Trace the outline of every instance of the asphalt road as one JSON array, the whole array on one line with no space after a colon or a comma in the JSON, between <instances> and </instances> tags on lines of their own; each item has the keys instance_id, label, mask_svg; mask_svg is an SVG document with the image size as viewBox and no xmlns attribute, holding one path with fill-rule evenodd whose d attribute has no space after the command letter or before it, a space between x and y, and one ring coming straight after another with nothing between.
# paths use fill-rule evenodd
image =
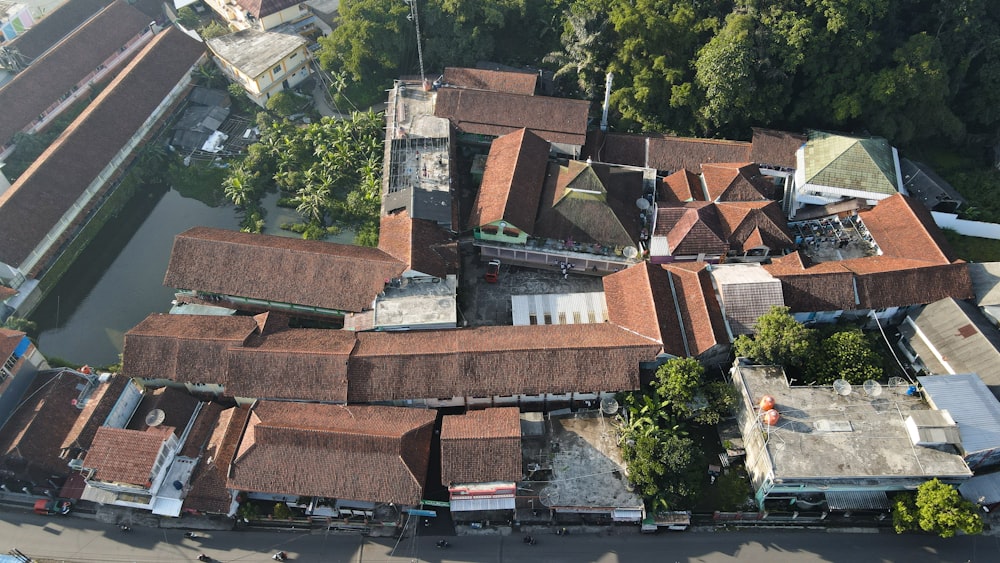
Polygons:
<instances>
[{"instance_id":1,"label":"asphalt road","mask_svg":"<svg viewBox=\"0 0 1000 563\"><path fill-rule=\"evenodd\" d=\"M452 547L444 549L435 548L436 537L406 538L400 541L352 536L250 531L212 532L197 540L185 539L181 530L138 528L124 535L115 526L78 518L41 517L30 513L0 511L0 553L14 547L37 559L77 562L171 562L194 561L200 552L224 562L268 562L277 549L287 551L291 562L389 563L428 562L525 562L580 563L696 562L719 563L736 561L753 563L810 562L917 562L1000 562L1000 539L993 537L963 537L947 540L926 536L764 530L714 533L680 532L670 534L605 536L561 536L536 534L537 546L524 545L519 536L449 537Z\"/></svg>"}]
</instances>

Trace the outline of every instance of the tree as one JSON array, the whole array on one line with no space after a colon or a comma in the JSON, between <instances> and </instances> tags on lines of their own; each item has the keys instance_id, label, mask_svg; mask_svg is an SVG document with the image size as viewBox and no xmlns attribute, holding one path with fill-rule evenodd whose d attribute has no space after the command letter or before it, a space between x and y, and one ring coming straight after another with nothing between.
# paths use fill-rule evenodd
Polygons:
<instances>
[{"instance_id":1,"label":"tree","mask_svg":"<svg viewBox=\"0 0 1000 563\"><path fill-rule=\"evenodd\" d=\"M292 92L282 91L271 96L266 103L266 108L274 112L283 117L287 117L295 113L301 105L301 103Z\"/></svg>"},{"instance_id":2,"label":"tree","mask_svg":"<svg viewBox=\"0 0 1000 563\"><path fill-rule=\"evenodd\" d=\"M802 366L813 348L816 336L814 331L797 322L789 313L789 307L773 306L769 312L759 317L755 324L755 333L753 337L741 334L734 343L734 351L737 356L748 357L762 363L779 365Z\"/></svg>"},{"instance_id":3,"label":"tree","mask_svg":"<svg viewBox=\"0 0 1000 563\"><path fill-rule=\"evenodd\" d=\"M186 6L179 9L177 13L177 22L184 26L186 28L192 30L196 29L200 23L200 19L198 16L190 6Z\"/></svg>"},{"instance_id":4,"label":"tree","mask_svg":"<svg viewBox=\"0 0 1000 563\"><path fill-rule=\"evenodd\" d=\"M983 530L983 522L975 504L962 498L957 489L934 478L919 486L915 495L911 493L902 494L897 498L893 511L893 524L897 533L919 530L935 533L944 538L952 537L959 531L968 534L980 534Z\"/></svg>"},{"instance_id":5,"label":"tree","mask_svg":"<svg viewBox=\"0 0 1000 563\"><path fill-rule=\"evenodd\" d=\"M609 23L608 14L609 0L576 0L569 7L564 16L565 20L561 37L561 49L550 53L542 61L559 65L553 79L565 89L568 95L579 95L586 99L595 99L599 97L613 52L611 48L612 42L608 40L613 32Z\"/></svg>"},{"instance_id":6,"label":"tree","mask_svg":"<svg viewBox=\"0 0 1000 563\"><path fill-rule=\"evenodd\" d=\"M204 26L199 29L199 35L206 41L213 38L229 34L230 30L213 19L210 23Z\"/></svg>"},{"instance_id":7,"label":"tree","mask_svg":"<svg viewBox=\"0 0 1000 563\"><path fill-rule=\"evenodd\" d=\"M11 330L15 330L29 334L34 334L37 330L37 323L25 318L10 316L4 322L2 326Z\"/></svg>"},{"instance_id":8,"label":"tree","mask_svg":"<svg viewBox=\"0 0 1000 563\"><path fill-rule=\"evenodd\" d=\"M695 409L693 403L703 384L704 367L695 358L671 358L657 370L655 385L656 392L669 404L672 410L680 416L688 418L692 415Z\"/></svg>"},{"instance_id":9,"label":"tree","mask_svg":"<svg viewBox=\"0 0 1000 563\"><path fill-rule=\"evenodd\" d=\"M855 385L869 379L879 379L883 374L881 358L873 348L870 341L861 330L856 328L836 332L821 340L816 347L816 351L810 355L805 367L804 375L809 383L830 384L837 379L844 379Z\"/></svg>"},{"instance_id":10,"label":"tree","mask_svg":"<svg viewBox=\"0 0 1000 563\"><path fill-rule=\"evenodd\" d=\"M623 457L627 464L629 472L629 480L652 505L660 505L659 508L669 508L693 497L700 488L697 479L691 480L691 470L695 463L695 444L690 438L676 434L654 435L638 435L623 447Z\"/></svg>"}]
</instances>

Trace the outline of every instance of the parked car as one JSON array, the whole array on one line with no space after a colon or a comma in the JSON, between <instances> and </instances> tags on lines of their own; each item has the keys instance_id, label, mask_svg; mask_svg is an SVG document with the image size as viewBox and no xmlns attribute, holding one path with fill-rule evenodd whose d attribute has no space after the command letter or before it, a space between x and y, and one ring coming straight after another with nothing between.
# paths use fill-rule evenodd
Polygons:
<instances>
[{"instance_id":1,"label":"parked car","mask_svg":"<svg viewBox=\"0 0 1000 563\"><path fill-rule=\"evenodd\" d=\"M34 507L34 512L38 514L47 515L68 515L72 509L73 504L72 500L63 498L57 498L55 499L40 499L35 502Z\"/></svg>"},{"instance_id":2,"label":"parked car","mask_svg":"<svg viewBox=\"0 0 1000 563\"><path fill-rule=\"evenodd\" d=\"M490 283L494 283L498 282L501 263L500 260L493 259L489 262L487 266L486 271L484 278L486 282Z\"/></svg>"}]
</instances>

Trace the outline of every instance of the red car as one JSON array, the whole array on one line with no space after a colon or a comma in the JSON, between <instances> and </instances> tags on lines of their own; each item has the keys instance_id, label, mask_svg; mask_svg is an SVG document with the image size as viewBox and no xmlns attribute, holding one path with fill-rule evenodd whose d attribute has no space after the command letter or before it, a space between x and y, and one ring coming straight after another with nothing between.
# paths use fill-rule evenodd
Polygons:
<instances>
[{"instance_id":1,"label":"red car","mask_svg":"<svg viewBox=\"0 0 1000 563\"><path fill-rule=\"evenodd\" d=\"M498 282L501 263L500 260L493 259L489 262L487 266L486 271L484 278L486 282L490 283L494 283Z\"/></svg>"}]
</instances>

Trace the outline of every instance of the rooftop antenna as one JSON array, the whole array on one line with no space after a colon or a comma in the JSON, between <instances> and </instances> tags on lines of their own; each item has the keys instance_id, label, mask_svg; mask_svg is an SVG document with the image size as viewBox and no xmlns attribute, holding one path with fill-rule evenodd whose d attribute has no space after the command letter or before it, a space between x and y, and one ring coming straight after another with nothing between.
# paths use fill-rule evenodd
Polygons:
<instances>
[{"instance_id":1,"label":"rooftop antenna","mask_svg":"<svg viewBox=\"0 0 1000 563\"><path fill-rule=\"evenodd\" d=\"M609 103L611 90L613 79L613 73L609 72L606 75L606 85L603 106L602 117L600 125L601 131L607 131L608 119Z\"/></svg>"},{"instance_id":2,"label":"rooftop antenna","mask_svg":"<svg viewBox=\"0 0 1000 563\"><path fill-rule=\"evenodd\" d=\"M156 408L150 411L146 416L144 420L147 426L151 427L155 427L163 423L165 419L165 412L161 409Z\"/></svg>"},{"instance_id":3,"label":"rooftop antenna","mask_svg":"<svg viewBox=\"0 0 1000 563\"><path fill-rule=\"evenodd\" d=\"M414 23L416 32L418 57L421 81L421 87L423 88L426 82L422 54L421 38L420 33L419 19L417 7L417 0L403 0L410 8L410 15L406 18Z\"/></svg>"},{"instance_id":4,"label":"rooftop antenna","mask_svg":"<svg viewBox=\"0 0 1000 563\"><path fill-rule=\"evenodd\" d=\"M877 380L869 379L863 382L863 389L866 395L872 397L876 397L882 394L882 388L881 384Z\"/></svg>"},{"instance_id":5,"label":"rooftop antenna","mask_svg":"<svg viewBox=\"0 0 1000 563\"><path fill-rule=\"evenodd\" d=\"M619 408L619 404L617 400L613 397L607 397L601 400L600 407L601 411L606 415L613 415L617 413Z\"/></svg>"},{"instance_id":6,"label":"rooftop antenna","mask_svg":"<svg viewBox=\"0 0 1000 563\"><path fill-rule=\"evenodd\" d=\"M895 376L889 378L888 383L889 388L893 391L898 394L905 392L909 385L907 381L901 377Z\"/></svg>"},{"instance_id":7,"label":"rooftop antenna","mask_svg":"<svg viewBox=\"0 0 1000 563\"><path fill-rule=\"evenodd\" d=\"M847 380L843 379L836 379L833 383L833 388L836 393L841 396L846 396L851 394L852 390L852 386Z\"/></svg>"}]
</instances>

